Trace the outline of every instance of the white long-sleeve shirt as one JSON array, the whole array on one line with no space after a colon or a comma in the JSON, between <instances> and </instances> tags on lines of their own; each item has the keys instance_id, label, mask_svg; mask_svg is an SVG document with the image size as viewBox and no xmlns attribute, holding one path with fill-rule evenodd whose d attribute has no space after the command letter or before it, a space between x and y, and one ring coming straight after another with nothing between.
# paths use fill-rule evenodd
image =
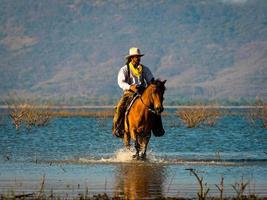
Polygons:
<instances>
[{"instance_id":1,"label":"white long-sleeve shirt","mask_svg":"<svg viewBox=\"0 0 267 200\"><path fill-rule=\"evenodd\" d=\"M142 83L145 84L149 84L154 77L149 68L143 65L142 64L143 70L142 74L139 78L132 73L130 69L129 68L130 72L131 73L128 73L128 69L127 65L125 65L119 70L118 77L118 83L119 87L123 89L123 91L128 90L129 90L131 85L134 84L141 85ZM129 75L130 74L130 77L128 77ZM142 81L143 80L145 81Z\"/></svg>"}]
</instances>

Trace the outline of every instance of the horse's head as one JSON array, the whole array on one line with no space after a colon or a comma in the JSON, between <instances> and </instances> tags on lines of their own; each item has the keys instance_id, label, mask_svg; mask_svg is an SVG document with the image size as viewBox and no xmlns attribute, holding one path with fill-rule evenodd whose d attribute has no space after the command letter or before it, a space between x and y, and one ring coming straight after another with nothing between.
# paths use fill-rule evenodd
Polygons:
<instances>
[{"instance_id":1,"label":"horse's head","mask_svg":"<svg viewBox=\"0 0 267 200\"><path fill-rule=\"evenodd\" d=\"M150 94L149 96L151 104L156 113L159 114L164 110L163 106L163 102L164 98L163 99L164 92L166 88L165 87L166 80L162 81L158 79L156 80L152 80L148 87L147 88L148 93Z\"/></svg>"}]
</instances>

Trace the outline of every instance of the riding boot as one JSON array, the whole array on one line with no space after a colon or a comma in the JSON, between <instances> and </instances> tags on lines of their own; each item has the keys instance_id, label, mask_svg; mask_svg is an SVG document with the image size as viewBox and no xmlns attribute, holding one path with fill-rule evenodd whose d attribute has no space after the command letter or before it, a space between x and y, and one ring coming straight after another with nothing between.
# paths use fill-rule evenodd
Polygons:
<instances>
[{"instance_id":1,"label":"riding boot","mask_svg":"<svg viewBox=\"0 0 267 200\"><path fill-rule=\"evenodd\" d=\"M121 112L120 108L116 107L115 109L115 113L113 121L113 125L112 129L113 135L117 136L115 137L123 138L124 133L123 129L124 129L123 123L124 119L124 113Z\"/></svg>"},{"instance_id":2,"label":"riding boot","mask_svg":"<svg viewBox=\"0 0 267 200\"><path fill-rule=\"evenodd\" d=\"M161 115L156 115L155 113L154 117L154 121L152 131L154 135L154 136L159 137L164 135L165 133L165 131L163 127Z\"/></svg>"}]
</instances>

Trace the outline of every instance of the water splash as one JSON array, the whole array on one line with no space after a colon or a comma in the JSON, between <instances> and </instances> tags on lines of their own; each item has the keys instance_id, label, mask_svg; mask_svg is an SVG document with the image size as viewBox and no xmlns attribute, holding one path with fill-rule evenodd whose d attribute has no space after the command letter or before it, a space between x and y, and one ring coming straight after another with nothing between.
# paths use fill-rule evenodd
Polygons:
<instances>
[{"instance_id":1,"label":"water splash","mask_svg":"<svg viewBox=\"0 0 267 200\"><path fill-rule=\"evenodd\" d=\"M111 158L106 160L109 160L107 161L120 162L128 162L133 160L134 151L132 149L128 150L124 148L122 149L120 149L116 151L114 156Z\"/></svg>"},{"instance_id":2,"label":"water splash","mask_svg":"<svg viewBox=\"0 0 267 200\"><path fill-rule=\"evenodd\" d=\"M243 158L239 156L235 157L230 157L225 155L220 159L215 159L214 156L207 154L203 155L199 154L196 156L198 157L187 154L174 154L158 153L154 152L150 149L147 153L147 158L145 161L146 163L159 164L171 164L189 165L187 164L194 165L216 165L220 166L253 165L261 165L267 163L267 159ZM129 150L122 148L117 150L113 153L105 154L94 156L83 157L75 159L62 160L50 161L48 162L60 163L94 164L92 163L100 164L108 164L123 163L140 162L144 161L138 161L133 158L135 152L134 148Z\"/></svg>"},{"instance_id":3,"label":"water splash","mask_svg":"<svg viewBox=\"0 0 267 200\"><path fill-rule=\"evenodd\" d=\"M118 149L113 155L94 157L84 158L80 158L79 157L78 162L85 163L117 163L134 162L137 160L133 159L133 155L135 154L135 150L133 149L127 150L129 149L122 148L120 149ZM157 157L155 153L151 150L147 152L147 157L146 161L148 162L155 163L164 163L167 161L163 158Z\"/></svg>"},{"instance_id":4,"label":"water splash","mask_svg":"<svg viewBox=\"0 0 267 200\"><path fill-rule=\"evenodd\" d=\"M91 158L79 158L79 162L86 163L93 163L91 162L100 163L114 163L127 162L131 162L133 159L134 152L133 149L127 150L129 149L121 148L123 149L118 149L113 155L105 157L106 156Z\"/></svg>"}]
</instances>

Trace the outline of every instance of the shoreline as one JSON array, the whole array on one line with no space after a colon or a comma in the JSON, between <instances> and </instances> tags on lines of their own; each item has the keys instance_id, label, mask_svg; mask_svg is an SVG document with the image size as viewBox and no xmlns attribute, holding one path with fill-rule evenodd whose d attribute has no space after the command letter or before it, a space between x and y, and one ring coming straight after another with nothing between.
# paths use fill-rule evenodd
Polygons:
<instances>
[{"instance_id":1,"label":"shoreline","mask_svg":"<svg viewBox=\"0 0 267 200\"><path fill-rule=\"evenodd\" d=\"M162 199L175 200L180 199L194 200L198 199L198 194L200 191L200 186L195 180L190 184L179 185L179 188L174 188L178 185L165 185L164 188L154 188L151 192L147 186L139 186L134 184L135 188L127 188L132 185L117 185L118 183L111 182L107 179L103 180L103 182L96 181L95 185L86 181L82 180L55 179L47 178L43 175L40 179L31 178L22 180L22 179L4 180L0 181L0 200L9 199L53 199L55 198L59 200L64 199L103 199L107 200L112 199L118 199L122 200L127 199ZM236 199L257 200L267 200L267 194L260 192L258 193L253 190L252 186L247 188L243 191L239 191L240 194L229 185L224 185L224 190L222 194L224 200ZM221 200L220 195L220 191L216 188L210 188L210 184L207 185L203 182L203 191L209 190L206 197L203 199ZM133 191L130 189L139 189ZM262 186L263 189L266 185Z\"/></svg>"},{"instance_id":2,"label":"shoreline","mask_svg":"<svg viewBox=\"0 0 267 200\"><path fill-rule=\"evenodd\" d=\"M241 106L228 106L210 105L188 105L175 106L165 105L164 108L171 109L196 108L208 108L227 109L249 109L262 108L265 106L251 106L247 105ZM58 105L52 106L48 105L40 106L36 105L33 107L40 108L46 108L48 107L54 109L104 109L104 108L108 109L112 109L116 106L114 105L84 105L80 106L70 105ZM12 108L13 106L4 105L0 105L0 109L7 109L11 107Z\"/></svg>"},{"instance_id":3,"label":"shoreline","mask_svg":"<svg viewBox=\"0 0 267 200\"><path fill-rule=\"evenodd\" d=\"M114 190L110 188L106 188L98 189L94 190L90 187L78 184L74 185L69 184L67 187L63 183L56 188L50 187L53 186L42 182L42 180L39 182L34 184L28 183L33 188L24 190L19 189L15 189L12 187L6 188L5 192L0 192L0 200L21 199L36 199L49 200L53 199L64 200L68 199L71 200L122 200L134 199L139 200L145 199L150 200L194 200L199 199L199 188L195 187L191 192L185 185L184 191L180 191L176 193L170 194L170 192L162 193L159 191L154 194L131 194L131 192L127 194L124 190ZM251 192L244 192L240 194L234 193L223 193L223 198L220 197L220 192L218 191L215 192L211 194L209 192L206 197L203 197L203 200L234 200L238 199L249 200L266 200L267 196ZM24 182L19 184L25 184ZM133 196L133 198L130 197Z\"/></svg>"}]
</instances>

